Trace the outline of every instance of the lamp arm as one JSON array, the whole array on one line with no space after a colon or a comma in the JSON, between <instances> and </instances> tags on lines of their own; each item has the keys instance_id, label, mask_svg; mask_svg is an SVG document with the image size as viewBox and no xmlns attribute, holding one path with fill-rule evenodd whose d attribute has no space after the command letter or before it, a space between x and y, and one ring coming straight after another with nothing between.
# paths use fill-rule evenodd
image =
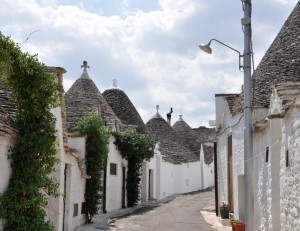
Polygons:
<instances>
[{"instance_id":1,"label":"lamp arm","mask_svg":"<svg viewBox=\"0 0 300 231\"><path fill-rule=\"evenodd\" d=\"M241 53L237 50L222 42L216 39L211 39L208 44L211 45L209 44L213 41L215 41L221 44L234 51L238 53L239 55L239 69L243 68L243 65L241 65L241 58L245 57L243 56L245 55L241 55Z\"/></svg>"}]
</instances>

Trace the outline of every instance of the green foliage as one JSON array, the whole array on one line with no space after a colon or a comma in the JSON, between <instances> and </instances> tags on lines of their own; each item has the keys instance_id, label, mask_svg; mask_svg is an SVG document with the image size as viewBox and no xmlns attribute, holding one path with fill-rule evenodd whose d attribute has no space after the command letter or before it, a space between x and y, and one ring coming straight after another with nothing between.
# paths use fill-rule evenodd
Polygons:
<instances>
[{"instance_id":1,"label":"green foliage","mask_svg":"<svg viewBox=\"0 0 300 231\"><path fill-rule=\"evenodd\" d=\"M45 208L48 204L48 198L51 196L57 196L57 189L58 185L57 181L48 175L54 171L54 167L58 160L56 156L57 151L56 147L55 122L55 118L51 112L52 108L58 105L57 98L57 85L53 76L47 73L45 66L38 61L36 57L23 53L18 46L11 40L0 33L0 74L1 86L13 91L14 93L14 99L17 105L17 115L13 125L18 130L18 138L10 154L12 173L7 191L0 196L0 218L8 220L5 230L23 231L28 230L36 231L41 230L54 230L53 224L46 220Z\"/></svg>"},{"instance_id":2,"label":"green foliage","mask_svg":"<svg viewBox=\"0 0 300 231\"><path fill-rule=\"evenodd\" d=\"M78 130L80 134L86 136L86 161L87 175L91 176L91 178L87 180L86 184L85 193L86 209L85 214L87 223L91 222L93 216L98 213L102 203L102 177L103 171L107 165L108 151L108 145L107 145L110 135L106 128L104 127L100 117L96 113L92 113L87 116L80 119L77 125Z\"/></svg>"},{"instance_id":3,"label":"green foliage","mask_svg":"<svg viewBox=\"0 0 300 231\"><path fill-rule=\"evenodd\" d=\"M123 133L113 133L116 139L115 143L118 147L121 152L123 158L128 159L128 168L126 189L127 191L127 199L128 207L133 207L138 203L140 194L141 169L143 160L147 160L146 161L153 157L154 153L154 148L153 144L150 139L143 135L135 132L127 131Z\"/></svg>"}]
</instances>

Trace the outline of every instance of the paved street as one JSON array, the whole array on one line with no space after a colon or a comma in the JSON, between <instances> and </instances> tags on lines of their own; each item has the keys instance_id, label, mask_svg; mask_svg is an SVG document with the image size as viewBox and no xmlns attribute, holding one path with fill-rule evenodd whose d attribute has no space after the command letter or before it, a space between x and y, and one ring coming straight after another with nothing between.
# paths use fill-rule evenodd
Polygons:
<instances>
[{"instance_id":1,"label":"paved street","mask_svg":"<svg viewBox=\"0 0 300 231\"><path fill-rule=\"evenodd\" d=\"M223 226L215 215L214 211L214 191L200 191L191 194L172 196L157 202L150 202L143 205L140 205L136 208L129 208L124 210L120 210L110 214L104 214L96 216L93 224L79 227L76 231L90 231L103 230L126 231L177 231L175 230L186 231L200 230L207 231L213 231L217 230L222 231L228 231L232 229L227 226Z\"/></svg>"},{"instance_id":2,"label":"paved street","mask_svg":"<svg viewBox=\"0 0 300 231\"><path fill-rule=\"evenodd\" d=\"M157 207L155 207L148 212L146 207L145 210L137 211L137 215L130 215L129 217L116 220L109 225L113 230L132 231L145 231L160 230L169 231L180 230L178 231L188 230L192 231L193 230L203 230L207 231L214 230L211 225L206 222L200 212L203 208L209 206L211 201L212 201L211 192L204 192L191 195L181 195L177 197L168 203L162 204Z\"/></svg>"}]
</instances>

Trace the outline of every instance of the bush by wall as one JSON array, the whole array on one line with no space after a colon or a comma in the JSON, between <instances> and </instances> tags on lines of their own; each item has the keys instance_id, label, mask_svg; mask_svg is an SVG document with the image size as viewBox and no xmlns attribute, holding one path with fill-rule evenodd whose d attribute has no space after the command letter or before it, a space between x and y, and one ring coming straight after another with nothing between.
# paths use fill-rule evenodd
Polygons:
<instances>
[{"instance_id":1,"label":"bush by wall","mask_svg":"<svg viewBox=\"0 0 300 231\"><path fill-rule=\"evenodd\" d=\"M115 143L118 147L121 152L123 158L127 159L128 161L127 183L126 185L127 195L127 199L128 207L132 207L136 205L140 198L140 190L141 172L142 162L145 160L149 160L153 157L154 153L154 146L152 142L151 142L149 138L141 134L134 132L127 131L122 133L113 133L116 139Z\"/></svg>"},{"instance_id":2,"label":"bush by wall","mask_svg":"<svg viewBox=\"0 0 300 231\"><path fill-rule=\"evenodd\" d=\"M18 112L15 120L12 125L18 132L18 138L14 146L11 150L10 155L12 172L7 191L0 196L0 218L8 220L5 230L14 231L46 231L54 230L53 224L46 220L45 208L48 204L48 198L51 196L57 196L57 190L58 184L56 180L48 175L54 171L54 167L58 160L55 156L57 152L56 146L55 123L55 117L50 110L58 105L57 88L54 77L47 73L45 66L38 61L36 57L22 52L17 44L0 32L0 74L1 86L6 88L14 92L14 99L17 105Z\"/></svg>"},{"instance_id":3,"label":"bush by wall","mask_svg":"<svg viewBox=\"0 0 300 231\"><path fill-rule=\"evenodd\" d=\"M92 113L87 116L80 119L77 125L78 130L80 134L86 136L86 154L85 158L86 162L87 174L92 177L86 181L85 195L86 211L85 210L86 223L90 223L94 215L97 214L101 207L102 203L102 178L103 171L107 165L108 151L108 141L110 134L105 127L102 122L101 118L96 113Z\"/></svg>"}]
</instances>

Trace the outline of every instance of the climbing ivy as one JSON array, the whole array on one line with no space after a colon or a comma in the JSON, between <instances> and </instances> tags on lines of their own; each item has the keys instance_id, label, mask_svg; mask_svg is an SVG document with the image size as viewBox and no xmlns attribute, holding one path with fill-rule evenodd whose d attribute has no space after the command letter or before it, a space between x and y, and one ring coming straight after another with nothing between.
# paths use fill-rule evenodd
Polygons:
<instances>
[{"instance_id":1,"label":"climbing ivy","mask_svg":"<svg viewBox=\"0 0 300 231\"><path fill-rule=\"evenodd\" d=\"M91 223L92 217L97 214L102 204L102 177L103 171L107 165L108 151L108 141L110 134L104 126L100 117L96 113L92 113L87 116L80 119L77 125L78 130L80 134L86 136L86 154L85 158L86 162L87 173L91 178L86 181L85 196L86 209L85 213L86 223Z\"/></svg>"},{"instance_id":2,"label":"climbing ivy","mask_svg":"<svg viewBox=\"0 0 300 231\"><path fill-rule=\"evenodd\" d=\"M153 157L154 153L154 146L149 138L141 134L135 132L127 131L122 133L113 133L116 139L115 143L121 152L123 158L127 159L128 161L127 184L126 183L127 197L127 201L128 207L132 207L136 205L140 198L140 190L141 172L142 162L145 160L149 160Z\"/></svg>"},{"instance_id":3,"label":"climbing ivy","mask_svg":"<svg viewBox=\"0 0 300 231\"><path fill-rule=\"evenodd\" d=\"M37 58L21 51L19 46L0 32L0 78L1 86L6 88L14 93L14 99L17 106L17 113L16 118L12 125L18 132L18 137L9 155L12 171L7 190L0 197L0 218L7 220L5 230L23 231L27 230L36 231L47 231L54 230L54 225L50 222L46 220L46 215L45 208L48 204L48 197L57 195L58 182L50 176L58 162L56 145L55 117L50 110L58 105L57 88L54 77L47 72L45 66L39 62Z\"/></svg>"}]
</instances>

